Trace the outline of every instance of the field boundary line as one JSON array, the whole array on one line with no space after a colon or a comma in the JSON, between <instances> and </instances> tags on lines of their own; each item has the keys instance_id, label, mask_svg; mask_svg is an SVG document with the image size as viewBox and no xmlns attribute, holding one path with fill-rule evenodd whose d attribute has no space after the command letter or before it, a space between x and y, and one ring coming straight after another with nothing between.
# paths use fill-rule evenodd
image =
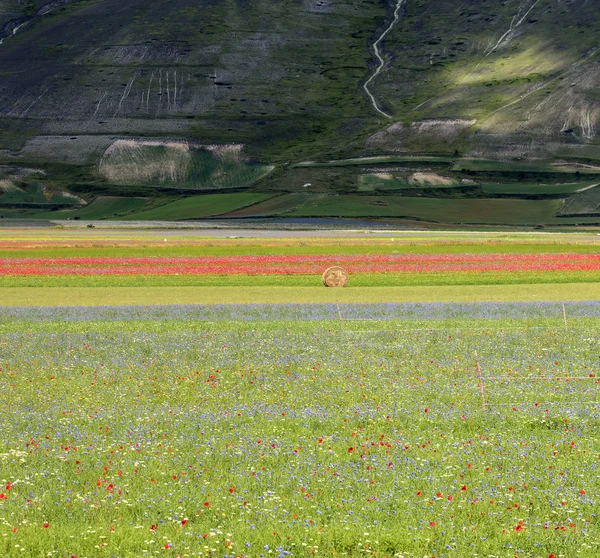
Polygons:
<instances>
[{"instance_id":1,"label":"field boundary line","mask_svg":"<svg viewBox=\"0 0 600 558\"><path fill-rule=\"evenodd\" d=\"M513 327L499 328L488 328L484 327L480 328L469 327L461 328L457 327L435 328L388 329L356 330L346 330L343 332L347 334L354 333L358 334L361 333L394 332L412 332L435 331L489 331L495 332L502 331L525 330L556 329L555 327L549 326L528 326L521 327L511 326ZM583 330L595 327L591 325L588 327L579 326L570 328L572 330ZM558 325L559 328L563 326ZM346 320L347 323L350 320Z\"/></svg>"},{"instance_id":2,"label":"field boundary line","mask_svg":"<svg viewBox=\"0 0 600 558\"><path fill-rule=\"evenodd\" d=\"M503 377L485 376L485 379L493 381L508 381L506 380L515 381L555 381L588 380L595 380L595 382L600 383L600 377L594 376L582 376L560 377L549 378L533 377L520 378L516 377Z\"/></svg>"}]
</instances>

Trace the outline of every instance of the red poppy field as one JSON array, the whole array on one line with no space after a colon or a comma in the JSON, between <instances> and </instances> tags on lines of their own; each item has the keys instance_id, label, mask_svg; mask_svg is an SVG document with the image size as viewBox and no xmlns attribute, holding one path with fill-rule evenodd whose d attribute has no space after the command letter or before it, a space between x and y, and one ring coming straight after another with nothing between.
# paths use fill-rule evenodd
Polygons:
<instances>
[{"instance_id":1,"label":"red poppy field","mask_svg":"<svg viewBox=\"0 0 600 558\"><path fill-rule=\"evenodd\" d=\"M381 274L464 273L479 274L483 273L546 272L600 272L600 254L561 253L557 254L476 254L328 255L246 256L199 257L147 257L111 258L96 257L80 258L10 258L0 259L0 276L47 276L128 275L156 276L173 275L304 275L319 274L326 266L341 265L351 274Z\"/></svg>"}]
</instances>

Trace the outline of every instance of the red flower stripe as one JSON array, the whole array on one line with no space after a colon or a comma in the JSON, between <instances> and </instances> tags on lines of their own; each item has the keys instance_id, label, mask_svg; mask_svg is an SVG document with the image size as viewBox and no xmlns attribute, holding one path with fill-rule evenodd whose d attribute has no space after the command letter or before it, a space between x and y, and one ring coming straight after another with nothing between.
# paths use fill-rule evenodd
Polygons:
<instances>
[{"instance_id":1,"label":"red flower stripe","mask_svg":"<svg viewBox=\"0 0 600 558\"><path fill-rule=\"evenodd\" d=\"M9 276L37 275L41 276L58 275L193 275L226 274L267 275L312 274L318 273L330 265L342 265L351 273L440 273L463 272L475 273L492 272L496 273L560 271L600 271L600 254L513 254L455 255L403 254L399 255L324 256L257 256L174 258L157 257L135 258L34 258L0 259L0 275Z\"/></svg>"},{"instance_id":2,"label":"red flower stripe","mask_svg":"<svg viewBox=\"0 0 600 558\"><path fill-rule=\"evenodd\" d=\"M569 261L600 262L600 253L594 254L563 253L559 254L497 254L380 254L352 255L288 255L266 256L233 256L211 257L84 257L62 258L0 258L0 266L15 264L76 265L93 265L98 264L107 265L156 265L176 263L192 263L210 265L229 264L233 263L241 264L322 263L482 263L511 263L540 262L544 263Z\"/></svg>"}]
</instances>

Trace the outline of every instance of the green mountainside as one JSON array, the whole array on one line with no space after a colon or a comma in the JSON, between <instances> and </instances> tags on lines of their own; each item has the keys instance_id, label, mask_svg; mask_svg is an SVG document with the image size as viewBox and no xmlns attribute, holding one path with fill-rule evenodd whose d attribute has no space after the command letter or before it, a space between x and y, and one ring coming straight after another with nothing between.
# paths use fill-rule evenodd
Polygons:
<instances>
[{"instance_id":1,"label":"green mountainside","mask_svg":"<svg viewBox=\"0 0 600 558\"><path fill-rule=\"evenodd\" d=\"M267 195L256 207L259 216L306 215L314 206L314 215L415 219L444 222L439 210L413 209L420 198L498 200L544 201L545 207L515 219L526 225L600 222L595 184L600 182L600 7L592 0L213 0L27 0L0 0L0 217L67 215L71 218L91 202L108 210L91 212L100 217L135 217L136 210L160 216L160 209L189 196L247 191ZM252 217L252 207L231 207L231 198L224 198L223 213ZM505 210L496 215L492 202L489 223L506 223ZM471 221L459 211L461 223L481 223L481 214ZM194 218L193 212L183 211L181 218ZM338 196L353 196L351 205ZM213 197L210 206L219 215Z\"/></svg>"}]
</instances>

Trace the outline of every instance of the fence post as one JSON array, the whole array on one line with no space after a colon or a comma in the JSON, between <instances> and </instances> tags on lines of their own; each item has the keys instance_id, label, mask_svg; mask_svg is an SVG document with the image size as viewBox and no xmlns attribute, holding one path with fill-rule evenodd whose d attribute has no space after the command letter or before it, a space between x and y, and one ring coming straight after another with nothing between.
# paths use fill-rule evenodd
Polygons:
<instances>
[{"instance_id":1,"label":"fence post","mask_svg":"<svg viewBox=\"0 0 600 558\"><path fill-rule=\"evenodd\" d=\"M339 304L339 302L336 302L337 309L340 322L340 326L342 331L344 330L344 322L343 318Z\"/></svg>"},{"instance_id":2,"label":"fence post","mask_svg":"<svg viewBox=\"0 0 600 558\"><path fill-rule=\"evenodd\" d=\"M568 328L567 320L565 303L563 301L562 305L565 330L569 329Z\"/></svg>"},{"instance_id":3,"label":"fence post","mask_svg":"<svg viewBox=\"0 0 600 558\"><path fill-rule=\"evenodd\" d=\"M476 369L478 374L480 391L481 394L482 408L484 412L486 411L485 392L484 384L483 380L481 367L479 361L477 351L475 351L475 355Z\"/></svg>"}]
</instances>

